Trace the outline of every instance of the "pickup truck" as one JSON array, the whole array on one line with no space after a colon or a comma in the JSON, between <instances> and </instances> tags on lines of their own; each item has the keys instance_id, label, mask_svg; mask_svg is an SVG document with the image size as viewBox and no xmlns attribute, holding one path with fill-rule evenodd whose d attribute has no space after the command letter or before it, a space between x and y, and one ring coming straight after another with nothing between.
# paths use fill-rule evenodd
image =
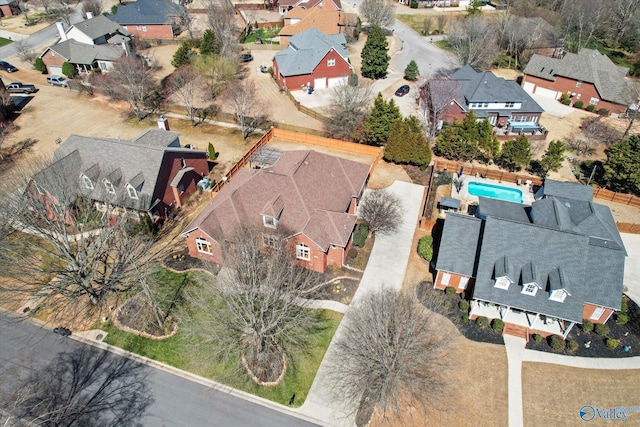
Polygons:
<instances>
[{"instance_id":1,"label":"pickup truck","mask_svg":"<svg viewBox=\"0 0 640 427\"><path fill-rule=\"evenodd\" d=\"M8 91L12 93L33 93L37 90L33 84L24 84L20 82L13 82L5 86Z\"/></svg>"}]
</instances>

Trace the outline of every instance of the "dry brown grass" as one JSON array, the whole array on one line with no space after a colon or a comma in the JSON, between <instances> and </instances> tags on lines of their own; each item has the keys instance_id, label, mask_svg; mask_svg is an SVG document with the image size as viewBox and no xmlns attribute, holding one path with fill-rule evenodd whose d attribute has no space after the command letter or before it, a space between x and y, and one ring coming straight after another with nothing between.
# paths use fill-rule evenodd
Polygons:
<instances>
[{"instance_id":1,"label":"dry brown grass","mask_svg":"<svg viewBox=\"0 0 640 427\"><path fill-rule=\"evenodd\" d=\"M523 363L522 378L524 426L560 426L581 425L585 423L579 418L579 410L585 404L600 408L623 406L638 406L640 402L640 370L599 370L572 368L563 366L538 363ZM623 425L640 425L640 413L632 413ZM605 421L598 419L593 421L592 425L622 425L620 420Z\"/></svg>"}]
</instances>

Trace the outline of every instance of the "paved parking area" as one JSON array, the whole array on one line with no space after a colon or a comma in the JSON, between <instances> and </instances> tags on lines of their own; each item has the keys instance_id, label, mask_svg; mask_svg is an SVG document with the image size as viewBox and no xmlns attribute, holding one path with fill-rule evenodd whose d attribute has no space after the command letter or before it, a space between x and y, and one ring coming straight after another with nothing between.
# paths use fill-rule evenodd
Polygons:
<instances>
[{"instance_id":1,"label":"paved parking area","mask_svg":"<svg viewBox=\"0 0 640 427\"><path fill-rule=\"evenodd\" d=\"M533 99L545 110L545 112L555 117L562 118L576 111L574 108L564 105L558 101L549 97L544 96L535 94L530 94Z\"/></svg>"},{"instance_id":2,"label":"paved parking area","mask_svg":"<svg viewBox=\"0 0 640 427\"><path fill-rule=\"evenodd\" d=\"M621 233L622 238L628 255L625 261L624 283L628 290L626 293L636 304L640 305L640 235L625 233Z\"/></svg>"}]
</instances>

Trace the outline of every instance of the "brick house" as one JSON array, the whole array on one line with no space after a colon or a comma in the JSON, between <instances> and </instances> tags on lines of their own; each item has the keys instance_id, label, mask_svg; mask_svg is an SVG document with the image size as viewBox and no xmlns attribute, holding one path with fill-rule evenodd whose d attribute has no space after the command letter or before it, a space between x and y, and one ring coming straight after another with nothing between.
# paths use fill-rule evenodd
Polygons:
<instances>
[{"instance_id":1,"label":"brick house","mask_svg":"<svg viewBox=\"0 0 640 427\"><path fill-rule=\"evenodd\" d=\"M259 169L240 169L196 218L187 227L182 235L186 237L190 256L217 263L223 262L222 246L225 241L233 241L234 234L239 226L247 226L262 231L262 244L268 247L277 234L285 230L296 259L300 264L314 271L322 272L331 265L341 268L348 252L357 218L355 214L358 201L363 194L370 170L368 165L308 150L286 152L270 167Z\"/></svg>"},{"instance_id":2,"label":"brick house","mask_svg":"<svg viewBox=\"0 0 640 427\"><path fill-rule=\"evenodd\" d=\"M497 77L491 72L478 72L469 65L465 66L453 73L448 79L432 79L426 82L421 88L421 102L426 104L429 111L429 117L440 129L445 122L450 123L455 120L462 121L468 112L472 110L480 120L487 119L494 127L496 131L511 132L540 133L538 122L543 110L516 82Z\"/></svg>"},{"instance_id":3,"label":"brick house","mask_svg":"<svg viewBox=\"0 0 640 427\"><path fill-rule=\"evenodd\" d=\"M20 8L17 0L0 0L0 17L8 17L16 15L20 13Z\"/></svg>"},{"instance_id":4,"label":"brick house","mask_svg":"<svg viewBox=\"0 0 640 427\"><path fill-rule=\"evenodd\" d=\"M46 48L40 57L47 67L48 74L62 74L62 65L66 62L73 64L79 73L91 71L93 69L99 69L104 72L108 71L118 59L130 53L130 33L124 28L112 21L101 15L94 17L91 13L87 13L87 19L66 29L63 22L56 23L60 39L58 43Z\"/></svg>"},{"instance_id":5,"label":"brick house","mask_svg":"<svg viewBox=\"0 0 640 427\"><path fill-rule=\"evenodd\" d=\"M347 83L352 70L351 66L348 61L348 52L344 46L347 43L343 34L327 35L316 29L310 29L291 38L289 48L275 53L273 61L273 71L276 79L281 87L286 87L290 90L298 90L304 87L312 87L316 89L325 88Z\"/></svg>"},{"instance_id":6,"label":"brick house","mask_svg":"<svg viewBox=\"0 0 640 427\"><path fill-rule=\"evenodd\" d=\"M437 271L434 287L440 290L450 286L471 295L470 319L484 316L490 319L503 319L507 329L514 328L529 334L535 333L545 336L556 334L566 337L573 326L587 319L594 323L605 323L621 305L626 251L610 209L606 206L593 203L593 188L579 184L554 181L547 179L537 194L532 206L481 197L475 216L449 213L445 221L435 267Z\"/></svg>"},{"instance_id":7,"label":"brick house","mask_svg":"<svg viewBox=\"0 0 640 427\"><path fill-rule=\"evenodd\" d=\"M278 0L277 2L279 13L284 16L286 13L294 8L310 9L319 6L326 7L327 9L338 10L338 11L342 9L341 2L340 0Z\"/></svg>"},{"instance_id":8,"label":"brick house","mask_svg":"<svg viewBox=\"0 0 640 427\"><path fill-rule=\"evenodd\" d=\"M582 101L585 107L593 104L597 110L603 108L616 115L624 113L627 109L637 99L630 99L632 83L626 79L629 69L614 64L606 55L602 55L598 51L589 49L581 49L578 54L568 53L562 58L550 58L534 54L525 69L522 86L527 92L559 99L562 94L567 94L573 102Z\"/></svg>"},{"instance_id":9,"label":"brick house","mask_svg":"<svg viewBox=\"0 0 640 427\"><path fill-rule=\"evenodd\" d=\"M47 197L51 212L61 212L60 205L68 206L80 196L93 201L98 209L110 215L123 215L138 220L140 212L148 213L154 220L164 217L175 208L180 208L187 198L196 191L196 182L209 173L208 156L206 152L180 147L179 133L151 128L132 140L96 138L72 135L56 149L52 163L47 167L33 176L30 184L34 190L30 193Z\"/></svg>"},{"instance_id":10,"label":"brick house","mask_svg":"<svg viewBox=\"0 0 640 427\"><path fill-rule=\"evenodd\" d=\"M342 12L341 10L330 7L322 3L312 8L296 7L288 11L284 16L284 25L279 33L279 39L281 44L286 46L289 45L291 37L304 32L310 29L314 28L327 35L340 34L344 34L348 25L355 26L357 15Z\"/></svg>"},{"instance_id":11,"label":"brick house","mask_svg":"<svg viewBox=\"0 0 640 427\"><path fill-rule=\"evenodd\" d=\"M185 13L185 7L167 0L138 0L134 2L120 5L115 15L109 15L109 19L119 24L124 27L131 33L140 38L151 38L172 39L180 33L183 23L183 17Z\"/></svg>"}]
</instances>

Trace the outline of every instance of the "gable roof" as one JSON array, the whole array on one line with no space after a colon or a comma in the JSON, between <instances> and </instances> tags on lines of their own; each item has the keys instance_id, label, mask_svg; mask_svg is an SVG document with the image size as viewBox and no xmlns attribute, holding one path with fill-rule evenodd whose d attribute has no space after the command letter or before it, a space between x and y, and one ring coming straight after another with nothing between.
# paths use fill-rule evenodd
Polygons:
<instances>
[{"instance_id":1,"label":"gable roof","mask_svg":"<svg viewBox=\"0 0 640 427\"><path fill-rule=\"evenodd\" d=\"M198 228L217 241L230 240L239 226L263 227L262 215L279 213L278 227L289 231L294 235L302 233L315 243L321 250L326 251L330 245L346 246L356 221L356 216L346 213L352 198L359 196L369 174L370 166L313 151L293 151L284 153L272 167L264 169L241 169L231 178L218 194L184 231L183 236Z\"/></svg>"},{"instance_id":2,"label":"gable roof","mask_svg":"<svg viewBox=\"0 0 640 427\"><path fill-rule=\"evenodd\" d=\"M135 2L119 6L116 13L107 17L120 25L142 25L165 24L172 23L172 17L180 16L185 11L183 7L168 0L137 0Z\"/></svg>"},{"instance_id":3,"label":"gable roof","mask_svg":"<svg viewBox=\"0 0 640 427\"><path fill-rule=\"evenodd\" d=\"M148 211L156 201L155 196L159 175L166 153L170 152L207 155L205 151L198 151L179 147L178 133L155 129L149 129L132 140L97 138L72 135L55 151L52 164L33 176L34 180L62 202L67 204L70 200L65 200L76 195L82 195L93 200L104 201L112 201L118 205L142 211ZM103 182L106 178L116 187L116 195L108 194ZM136 188L139 194L137 200L128 196L126 183ZM56 176L64 176L68 182L64 188L56 184ZM82 181L83 175L88 177L93 183L94 189L87 188ZM67 195L62 191L65 187L69 190Z\"/></svg>"},{"instance_id":4,"label":"gable roof","mask_svg":"<svg viewBox=\"0 0 640 427\"><path fill-rule=\"evenodd\" d=\"M68 33L73 28L75 28L83 33L93 40L106 36L114 34L119 34L125 36L130 36L130 33L126 29L115 22L102 15L98 15L94 17L80 22L74 25L65 32Z\"/></svg>"},{"instance_id":5,"label":"gable roof","mask_svg":"<svg viewBox=\"0 0 640 427\"><path fill-rule=\"evenodd\" d=\"M326 34L339 34L341 25L344 25L345 14L338 10L316 7L309 9L304 9L297 7L289 11L285 14L285 18L294 18L299 17L301 20L293 24L283 26L279 34L281 37L292 36L302 33L310 29L314 28Z\"/></svg>"},{"instance_id":6,"label":"gable roof","mask_svg":"<svg viewBox=\"0 0 640 427\"><path fill-rule=\"evenodd\" d=\"M632 83L626 80L629 69L616 65L606 56L595 50L585 48L580 50L577 54L567 52L562 59L550 58L539 55L533 55L524 70L525 74L537 77L551 81L555 81L557 76L560 76L575 80L594 84L601 98L605 100L628 106L634 100L629 97L629 88Z\"/></svg>"},{"instance_id":7,"label":"gable roof","mask_svg":"<svg viewBox=\"0 0 640 427\"><path fill-rule=\"evenodd\" d=\"M102 45L91 45L78 42L74 40L67 40L51 46L40 56L46 54L47 50L51 50L64 58L71 63L76 64L85 64L90 65L99 60L108 61L116 61L126 54L125 50L121 46L108 44Z\"/></svg>"},{"instance_id":8,"label":"gable roof","mask_svg":"<svg viewBox=\"0 0 640 427\"><path fill-rule=\"evenodd\" d=\"M473 277L475 273L475 264L479 238L481 234L482 220L475 217L464 214L452 213L448 213L445 221L442 236L447 236L441 240L437 257L436 269L449 272L454 272L469 277Z\"/></svg>"},{"instance_id":9,"label":"gable roof","mask_svg":"<svg viewBox=\"0 0 640 427\"><path fill-rule=\"evenodd\" d=\"M344 47L346 40L343 34L327 35L314 28L313 28L291 38L289 48L278 52L274 56L274 60L277 64L279 73L286 77L296 75L311 74L323 58L332 50L336 51L345 61L348 56L348 52Z\"/></svg>"},{"instance_id":10,"label":"gable roof","mask_svg":"<svg viewBox=\"0 0 640 427\"><path fill-rule=\"evenodd\" d=\"M546 178L540 192L541 190L540 196L552 196L574 200L591 201L593 200L593 187L576 183L558 181Z\"/></svg>"},{"instance_id":11,"label":"gable roof","mask_svg":"<svg viewBox=\"0 0 640 427\"><path fill-rule=\"evenodd\" d=\"M341 0L279 0L278 3L279 6L293 6L308 9L316 7L322 7L326 4L331 5L328 7L332 7L337 10L341 10Z\"/></svg>"}]
</instances>

